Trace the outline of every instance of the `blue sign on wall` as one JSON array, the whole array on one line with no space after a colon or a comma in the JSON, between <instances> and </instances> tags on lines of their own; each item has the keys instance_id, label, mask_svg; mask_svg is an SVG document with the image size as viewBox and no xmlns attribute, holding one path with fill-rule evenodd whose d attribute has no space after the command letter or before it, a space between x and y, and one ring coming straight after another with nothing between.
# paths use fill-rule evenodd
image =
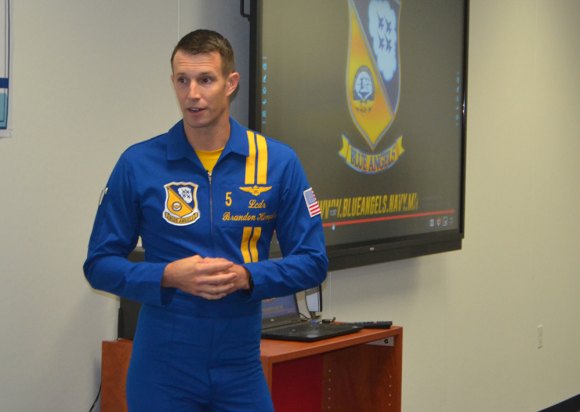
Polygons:
<instances>
[{"instance_id":1,"label":"blue sign on wall","mask_svg":"<svg viewBox=\"0 0 580 412\"><path fill-rule=\"evenodd\" d=\"M10 132L10 82L11 52L11 21L10 0L1 0L0 17L0 79L0 137L8 136Z\"/></svg>"}]
</instances>

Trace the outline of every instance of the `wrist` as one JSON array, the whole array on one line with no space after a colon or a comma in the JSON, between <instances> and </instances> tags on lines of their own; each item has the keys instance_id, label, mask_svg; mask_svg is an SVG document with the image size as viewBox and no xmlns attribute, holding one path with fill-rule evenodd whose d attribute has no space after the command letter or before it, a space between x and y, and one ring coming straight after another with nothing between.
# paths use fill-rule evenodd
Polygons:
<instances>
[{"instance_id":1,"label":"wrist","mask_svg":"<svg viewBox=\"0 0 580 412\"><path fill-rule=\"evenodd\" d=\"M168 263L165 267L163 271L161 282L161 287L170 288L175 287L173 283L172 271L171 267L172 263Z\"/></svg>"},{"instance_id":2,"label":"wrist","mask_svg":"<svg viewBox=\"0 0 580 412\"><path fill-rule=\"evenodd\" d=\"M254 285L253 278L251 274L247 269L246 272L248 276L248 286L247 290L250 292L253 291L254 287Z\"/></svg>"},{"instance_id":3,"label":"wrist","mask_svg":"<svg viewBox=\"0 0 580 412\"><path fill-rule=\"evenodd\" d=\"M249 270L244 266L240 265L239 267L240 267L244 275L244 279L242 287L241 287L243 290L250 291L252 290L254 285L253 282L252 276Z\"/></svg>"}]
</instances>

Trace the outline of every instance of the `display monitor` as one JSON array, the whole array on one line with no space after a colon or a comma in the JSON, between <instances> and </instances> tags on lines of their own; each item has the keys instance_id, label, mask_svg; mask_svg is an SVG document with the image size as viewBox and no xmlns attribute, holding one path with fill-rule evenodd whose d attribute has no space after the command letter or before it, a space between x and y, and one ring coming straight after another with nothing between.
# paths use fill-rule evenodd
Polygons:
<instances>
[{"instance_id":1,"label":"display monitor","mask_svg":"<svg viewBox=\"0 0 580 412\"><path fill-rule=\"evenodd\" d=\"M465 145L467 40L468 1L464 0L253 0L251 12L252 75L250 126L263 134L287 143L298 153L317 198L323 223L331 270L460 249L464 235Z\"/></svg>"}]
</instances>

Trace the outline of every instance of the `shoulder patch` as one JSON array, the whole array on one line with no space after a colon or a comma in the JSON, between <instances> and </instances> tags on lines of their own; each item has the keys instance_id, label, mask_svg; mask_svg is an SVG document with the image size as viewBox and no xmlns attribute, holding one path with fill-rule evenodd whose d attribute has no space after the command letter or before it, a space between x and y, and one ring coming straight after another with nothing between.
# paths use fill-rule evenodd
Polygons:
<instances>
[{"instance_id":1,"label":"shoulder patch","mask_svg":"<svg viewBox=\"0 0 580 412\"><path fill-rule=\"evenodd\" d=\"M105 187L101 192L100 194L99 201L98 205L100 206L102 203L105 197L108 192L108 187Z\"/></svg>"},{"instance_id":2,"label":"shoulder patch","mask_svg":"<svg viewBox=\"0 0 580 412\"><path fill-rule=\"evenodd\" d=\"M317 200L313 190L311 187L303 192L303 194L307 208L308 208L309 214L311 218L320 215L321 211Z\"/></svg>"}]
</instances>

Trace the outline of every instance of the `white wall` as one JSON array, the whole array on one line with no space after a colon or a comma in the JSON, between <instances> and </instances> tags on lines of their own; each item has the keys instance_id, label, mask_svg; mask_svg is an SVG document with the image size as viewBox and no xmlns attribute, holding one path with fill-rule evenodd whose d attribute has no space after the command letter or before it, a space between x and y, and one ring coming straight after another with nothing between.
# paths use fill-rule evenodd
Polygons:
<instances>
[{"instance_id":1,"label":"white wall","mask_svg":"<svg viewBox=\"0 0 580 412\"><path fill-rule=\"evenodd\" d=\"M580 36L580 2L573 0L472 0L469 80L467 234L463 251L331 273L325 288L326 315L347 319L389 318L405 327L403 401L404 411L535 411L579 393L580 383L580 278L578 192L580 171L575 162L579 148L580 54L574 40ZM0 276L0 411L88 411L98 389L101 341L116 337L116 299L91 290L84 280L81 268L99 192L120 152L131 143L164 131L180 116L169 84L169 53L180 35L200 26L224 31L236 48L242 77L247 79L248 23L238 15L239 0L149 0L14 1L14 138L0 140ZM243 121L247 111L247 87L245 83L232 111ZM537 324L544 325L544 347L537 350Z\"/></svg>"},{"instance_id":2,"label":"white wall","mask_svg":"<svg viewBox=\"0 0 580 412\"><path fill-rule=\"evenodd\" d=\"M88 411L98 391L100 375L100 346L102 340L116 337L116 299L91 290L82 274L82 265L100 191L121 151L131 143L164 132L180 117L170 83L170 54L179 37L194 28L214 26L219 21L239 52L242 73L247 80L248 22L239 16L238 0L205 1L109 0L14 1L14 80L14 137L0 140L0 270L2 281L0 296L0 410L10 412L47 411ZM247 88L244 84L233 109L234 114L247 111Z\"/></svg>"}]
</instances>

